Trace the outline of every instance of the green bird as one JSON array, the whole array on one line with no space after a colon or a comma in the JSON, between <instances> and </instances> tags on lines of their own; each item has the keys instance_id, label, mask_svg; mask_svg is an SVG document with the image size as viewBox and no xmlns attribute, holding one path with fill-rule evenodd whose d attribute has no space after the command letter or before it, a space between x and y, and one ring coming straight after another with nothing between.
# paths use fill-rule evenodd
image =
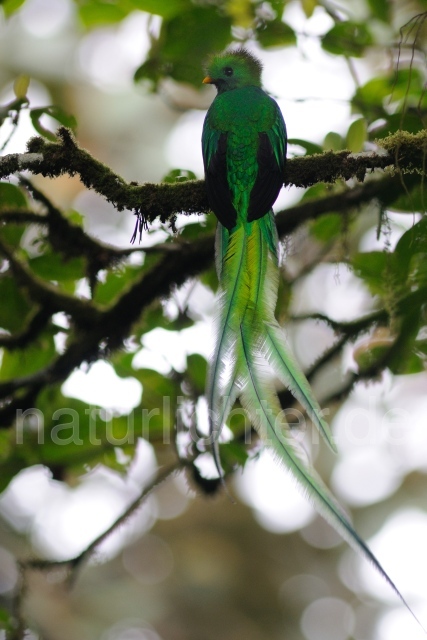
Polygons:
<instances>
[{"instance_id":1,"label":"green bird","mask_svg":"<svg viewBox=\"0 0 427 640\"><path fill-rule=\"evenodd\" d=\"M270 444L279 460L290 470L319 511L351 545L372 563L410 611L405 600L365 543L354 530L345 512L310 464L303 449L293 437L287 424L269 373L271 368L305 409L329 446L335 451L332 435L308 382L288 347L275 315L279 281L277 232L272 207L283 184L287 142L286 126L278 104L261 88L261 62L243 47L211 57L203 82L215 85L217 94L208 111L203 126L202 145L207 193L210 206L218 219L216 242L216 266L220 283L219 302L219 329L208 376L206 393L209 411L210 440L218 473L223 477L219 457L218 437L235 401L239 399L251 422L263 440Z\"/></svg>"}]
</instances>

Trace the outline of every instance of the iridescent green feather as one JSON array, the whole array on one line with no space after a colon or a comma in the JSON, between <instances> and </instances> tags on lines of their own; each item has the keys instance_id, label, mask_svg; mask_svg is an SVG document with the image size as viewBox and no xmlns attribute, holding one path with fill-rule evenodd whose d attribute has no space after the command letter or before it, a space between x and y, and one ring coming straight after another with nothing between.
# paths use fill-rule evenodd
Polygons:
<instances>
[{"instance_id":1,"label":"iridescent green feather","mask_svg":"<svg viewBox=\"0 0 427 640\"><path fill-rule=\"evenodd\" d=\"M207 397L214 458L221 476L218 437L237 397L263 440L272 447L278 458L290 471L321 513L353 547L368 559L391 586L408 609L408 605L368 547L353 529L345 512L314 470L304 452L293 437L268 374L271 370L290 390L303 407L329 446L335 450L333 438L307 380L291 352L275 317L279 278L277 252L277 233L271 208L282 185L286 153L286 129L278 104L261 89L261 67L259 62L244 49L212 57L208 66L206 82L215 84L218 94L207 113L203 130L202 143L207 191L210 204L219 221L216 244L216 265L220 282L218 332L207 384Z\"/></svg>"}]
</instances>

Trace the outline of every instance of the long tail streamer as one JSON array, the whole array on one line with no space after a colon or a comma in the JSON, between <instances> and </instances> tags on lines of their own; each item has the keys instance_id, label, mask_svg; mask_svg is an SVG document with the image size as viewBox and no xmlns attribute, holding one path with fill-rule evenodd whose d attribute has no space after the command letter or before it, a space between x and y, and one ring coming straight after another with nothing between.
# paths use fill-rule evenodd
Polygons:
<instances>
[{"instance_id":1,"label":"long tail streamer","mask_svg":"<svg viewBox=\"0 0 427 640\"><path fill-rule=\"evenodd\" d=\"M210 432L214 458L219 474L223 476L220 464L218 438L236 399L239 399L251 422L261 437L273 450L277 458L292 474L318 510L352 547L372 563L420 625L424 629L393 582L365 543L353 528L347 515L311 465L303 448L293 436L286 421L270 376L271 368L303 407L322 436L332 450L336 450L332 435L319 406L311 391L309 384L286 343L285 337L275 317L279 277L277 254L277 240L273 213L269 213L261 219L241 225L231 232L218 223L216 264L220 282L220 296L219 327L207 387L207 395L210 419Z\"/></svg>"}]
</instances>

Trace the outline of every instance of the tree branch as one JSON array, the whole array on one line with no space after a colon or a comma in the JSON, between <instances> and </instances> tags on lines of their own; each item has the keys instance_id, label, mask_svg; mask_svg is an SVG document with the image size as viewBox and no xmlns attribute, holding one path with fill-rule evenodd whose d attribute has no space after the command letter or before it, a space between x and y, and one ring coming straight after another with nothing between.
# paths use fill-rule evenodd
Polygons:
<instances>
[{"instance_id":1,"label":"tree branch","mask_svg":"<svg viewBox=\"0 0 427 640\"><path fill-rule=\"evenodd\" d=\"M96 538L79 554L73 558L61 561L54 561L34 559L21 560L19 564L20 572L20 579L15 591L13 603L13 611L16 627L10 636L10 640L23 640L25 633L25 624L22 612L23 602L26 594L27 580L27 572L33 570L48 572L63 567L67 572L63 578L70 587L75 582L79 570L99 546L107 538L130 518L138 509L147 497L161 484L190 463L186 461L178 460L177 462L158 470L155 476L142 490L138 496L112 524Z\"/></svg>"},{"instance_id":2,"label":"tree branch","mask_svg":"<svg viewBox=\"0 0 427 640\"><path fill-rule=\"evenodd\" d=\"M4 255L8 260L17 280L28 293L29 297L34 301L42 305L52 313L59 311L63 311L71 315L76 322L83 324L93 324L99 317L100 310L96 305L65 293L61 291L58 287L46 282L38 277L20 260L15 256L11 249L0 238L0 253Z\"/></svg>"},{"instance_id":3,"label":"tree branch","mask_svg":"<svg viewBox=\"0 0 427 640\"><path fill-rule=\"evenodd\" d=\"M0 347L5 347L10 350L21 348L25 347L35 339L47 325L51 317L51 311L45 308L36 308L30 316L24 329L18 333L10 335L11 334L0 334Z\"/></svg>"},{"instance_id":4,"label":"tree branch","mask_svg":"<svg viewBox=\"0 0 427 640\"><path fill-rule=\"evenodd\" d=\"M55 561L32 559L27 560L20 563L23 568L37 569L46 571L58 566L70 566L73 573L85 563L97 548L103 542L135 513L147 497L160 485L187 465L188 461L178 460L169 466L159 469L153 479L145 486L137 497L111 525L91 542L82 552L73 558L61 561Z\"/></svg>"},{"instance_id":5,"label":"tree branch","mask_svg":"<svg viewBox=\"0 0 427 640\"><path fill-rule=\"evenodd\" d=\"M17 408L25 408L25 402L33 401L40 389L49 384L62 381L84 361L91 361L120 346L128 336L132 326L151 303L160 297L169 294L173 287L181 285L190 277L198 275L212 263L214 251L214 236L205 236L190 243L178 240L169 246L175 248L167 253L149 271L145 271L108 308L65 294L56 287L40 279L1 241L0 247L16 276L33 300L52 312L63 311L71 316L78 330L72 335L65 352L47 367L33 374L0 383L0 397L4 399L0 415L8 423ZM203 180L171 185L127 185L125 181L77 146L69 131L62 127L57 144L37 138L29 142L30 154L7 156L0 160L0 174L4 176L16 169L30 168L33 172L51 176L78 173L86 186L94 189L116 204L117 208L133 208L136 214L167 219L182 211L208 210ZM279 235L283 237L304 222L328 212L345 211L375 198L385 205L402 192L401 175L382 177L314 201L308 200L279 213L276 218ZM288 160L286 180L306 186L321 175L324 180L349 177L376 166L387 166L403 159L405 166L411 166L406 146L402 155L392 159L390 154L362 154L356 157L348 152L332 153ZM74 251L66 245L70 238L79 246L79 255L83 252L97 269L123 257L123 252L104 246L87 236L80 228L73 225L28 181L23 182L46 208L47 216L30 216L31 222L41 223L45 218L50 230L51 240L57 249L65 252ZM11 346L25 342L39 324L29 322L27 333L2 339L5 347L9 339ZM424 145L426 136L413 136L409 139ZM406 180L409 186L419 179L411 174ZM28 219L28 212L22 211L23 219Z\"/></svg>"},{"instance_id":6,"label":"tree branch","mask_svg":"<svg viewBox=\"0 0 427 640\"><path fill-rule=\"evenodd\" d=\"M28 390L32 388L39 389L45 385L64 380L75 368L85 361L91 361L100 355L100 350L105 351L119 347L128 335L132 324L139 318L144 309L159 297L170 292L172 287L183 283L186 279L203 271L213 260L213 236L208 236L194 243L181 243L181 251L166 256L148 272L143 272L140 278L109 307L102 310L98 307L88 314L86 306L90 309L92 303L82 301L61 293L58 296L65 301L69 313L80 325L80 330L72 339L64 353L58 356L56 360L47 367L31 375L0 383L0 398L7 400L7 406L0 410L0 425L7 426L5 418L11 415L9 403L13 401L13 394L24 388ZM34 286L35 295L45 296L57 312L58 308L49 297L55 288L47 285L39 291L37 282L30 281L30 287ZM32 278L17 260L12 257L14 269L22 269L25 278ZM73 300L77 300L77 315L72 307Z\"/></svg>"},{"instance_id":7,"label":"tree branch","mask_svg":"<svg viewBox=\"0 0 427 640\"><path fill-rule=\"evenodd\" d=\"M55 177L65 174L72 176L78 174L83 184L101 195L120 211L126 209L134 211L145 224L158 218L163 222L170 220L172 225L177 214L205 213L209 211L204 181L191 181L174 184L129 183L78 146L69 130L63 127L58 130L58 142L48 142L39 137L31 139L28 144L28 153L7 155L0 159L0 179L21 171L26 170L49 177ZM427 142L427 131L422 131L415 135L403 131L388 137L384 143L387 149L379 153L369 153L353 154L348 151L333 152L288 159L283 184L307 187L320 182L333 183L340 179L348 180L354 177L363 182L366 172L377 168L384 169L388 166L400 171L411 171L416 167L419 172L423 171Z\"/></svg>"},{"instance_id":8,"label":"tree branch","mask_svg":"<svg viewBox=\"0 0 427 640\"><path fill-rule=\"evenodd\" d=\"M310 220L314 220L327 213L333 213L348 212L349 209L358 207L372 200L376 199L384 206L394 201L403 190L401 176L385 176L377 179L373 179L351 188L346 188L339 192L322 198L304 201L276 214L276 221L279 237L283 237L294 231L300 225ZM410 175L405 177L406 184L409 191L419 180L416 176Z\"/></svg>"},{"instance_id":9,"label":"tree branch","mask_svg":"<svg viewBox=\"0 0 427 640\"><path fill-rule=\"evenodd\" d=\"M181 285L190 277L198 275L213 263L214 247L214 236L206 236L190 243L183 242L178 238L174 244L175 250L167 254L147 272L142 272L140 277L107 308L95 307L88 301L83 301L58 291L56 287L40 280L20 261L16 259L7 247L0 245L16 273L26 287L34 300L48 304L52 310L68 312L79 327L79 332L71 338L65 352L47 367L31 375L0 383L0 398L4 399L4 406L0 410L0 421L5 427L9 424L17 408L25 409L24 400L33 401L38 391L46 385L62 381L84 361L90 362L110 350L120 347L129 334L132 324L138 320L145 309L155 300L170 293L173 287ZM318 200L304 202L279 213L276 218L280 238L288 234L306 221L327 212L347 210L375 198L381 201L393 198L402 190L399 176L391 177L387 176ZM408 176L409 181L415 176Z\"/></svg>"}]
</instances>

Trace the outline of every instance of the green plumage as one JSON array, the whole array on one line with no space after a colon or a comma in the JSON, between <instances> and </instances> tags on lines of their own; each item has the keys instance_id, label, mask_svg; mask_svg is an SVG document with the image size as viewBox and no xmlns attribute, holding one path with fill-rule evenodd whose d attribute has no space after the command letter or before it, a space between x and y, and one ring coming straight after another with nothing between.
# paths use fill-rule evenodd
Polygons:
<instances>
[{"instance_id":1,"label":"green plumage","mask_svg":"<svg viewBox=\"0 0 427 640\"><path fill-rule=\"evenodd\" d=\"M279 459L291 472L322 514L352 546L370 560L406 605L404 599L367 546L353 529L344 511L316 473L285 421L277 395L268 375L271 368L302 405L330 447L335 449L331 433L305 377L290 351L275 316L279 278L277 250L277 235L272 207L283 183L286 154L286 127L278 104L261 89L261 63L246 50L242 48L211 57L204 82L216 85L217 95L207 113L203 127L202 144L207 192L211 207L218 219L216 247L216 264L220 285L218 334L207 383L210 431L215 462L221 476L218 443L219 435L237 397L261 438L270 444Z\"/></svg>"}]
</instances>

